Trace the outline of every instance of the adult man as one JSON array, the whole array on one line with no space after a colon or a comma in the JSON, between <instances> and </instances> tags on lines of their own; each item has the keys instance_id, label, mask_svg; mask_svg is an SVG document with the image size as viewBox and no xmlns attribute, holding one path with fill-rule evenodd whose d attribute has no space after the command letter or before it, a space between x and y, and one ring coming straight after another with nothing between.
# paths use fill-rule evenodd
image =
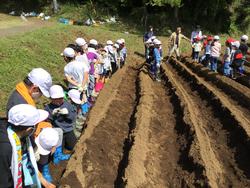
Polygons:
<instances>
[{"instance_id":1,"label":"adult man","mask_svg":"<svg viewBox=\"0 0 250 188\"><path fill-rule=\"evenodd\" d=\"M173 32L170 37L170 44L168 57L167 62L167 64L169 60L174 52L175 52L176 55L178 60L179 60L180 56L180 51L181 39L186 39L184 40L190 41L189 39L182 34L181 33L181 27L177 27L176 32Z\"/></svg>"},{"instance_id":2,"label":"adult man","mask_svg":"<svg viewBox=\"0 0 250 188\"><path fill-rule=\"evenodd\" d=\"M147 54L147 47L146 43L150 38L154 36L153 27L151 26L149 26L148 31L144 34L143 39L144 44L145 48L145 58Z\"/></svg>"},{"instance_id":3,"label":"adult man","mask_svg":"<svg viewBox=\"0 0 250 188\"><path fill-rule=\"evenodd\" d=\"M52 85L52 79L49 73L45 70L41 68L34 68L23 81L17 84L15 89L12 93L8 100L6 110L7 108L7 114L10 109L14 106L18 104L29 104L35 106L35 101L41 97L43 95L46 97L50 97L49 93L49 89Z\"/></svg>"},{"instance_id":4,"label":"adult man","mask_svg":"<svg viewBox=\"0 0 250 188\"><path fill-rule=\"evenodd\" d=\"M28 186L40 188L41 184L39 178L39 174L34 153L33 148L30 141L29 136L33 134L35 130L35 126L40 122L45 120L48 116L48 112L41 110L37 110L34 106L27 104L19 104L11 108L8 113L8 122L4 121L0 127L0 175L0 187L28 187Z\"/></svg>"}]
</instances>

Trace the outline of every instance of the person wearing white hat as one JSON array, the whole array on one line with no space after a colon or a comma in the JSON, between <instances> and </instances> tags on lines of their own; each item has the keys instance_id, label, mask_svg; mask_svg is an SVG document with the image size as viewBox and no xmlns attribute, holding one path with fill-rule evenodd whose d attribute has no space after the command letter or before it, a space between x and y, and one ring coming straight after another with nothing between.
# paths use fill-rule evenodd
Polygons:
<instances>
[{"instance_id":1,"label":"person wearing white hat","mask_svg":"<svg viewBox=\"0 0 250 188\"><path fill-rule=\"evenodd\" d=\"M248 44L247 46L248 36L247 35L243 35L242 37L241 35L240 47L239 48L241 51L244 57L243 58L245 61L246 57L248 50Z\"/></svg>"},{"instance_id":2,"label":"person wearing white hat","mask_svg":"<svg viewBox=\"0 0 250 188\"><path fill-rule=\"evenodd\" d=\"M125 44L125 39L120 39L121 44L120 45L120 68L121 68L125 65L127 56L127 50Z\"/></svg>"},{"instance_id":3,"label":"person wearing white hat","mask_svg":"<svg viewBox=\"0 0 250 188\"><path fill-rule=\"evenodd\" d=\"M151 62L151 69L150 71L156 81L161 81L160 78L159 73L160 75L160 69L162 57L161 55L161 51L160 47L162 43L161 42L160 40L156 39L154 41L154 45L153 56L154 60L152 64Z\"/></svg>"},{"instance_id":4,"label":"person wearing white hat","mask_svg":"<svg viewBox=\"0 0 250 188\"><path fill-rule=\"evenodd\" d=\"M51 101L52 102L45 106L45 110L49 112L49 121L52 123L53 127L61 128L63 131L63 146L57 148L53 159L54 164L59 164L60 161L69 159L70 155L67 155L63 154L63 147L64 147L68 150L72 151L75 145L77 140L73 130L75 126L77 114L77 107L68 102L68 101L64 100L64 92L62 87L58 85L53 85L50 89Z\"/></svg>"},{"instance_id":5,"label":"person wearing white hat","mask_svg":"<svg viewBox=\"0 0 250 188\"><path fill-rule=\"evenodd\" d=\"M49 155L54 153L55 152L57 147L61 146L62 142L62 137L63 133L61 129L57 128L44 128L40 133L35 139L35 142L36 146L34 149L39 171L42 172L42 176L40 178L41 182L44 187L57 187L50 183L53 181L49 168Z\"/></svg>"},{"instance_id":6,"label":"person wearing white hat","mask_svg":"<svg viewBox=\"0 0 250 188\"><path fill-rule=\"evenodd\" d=\"M7 108L7 114L10 109L14 106L18 104L29 104L35 106L36 100L40 98L43 94L46 97L50 97L49 93L49 89L52 85L52 79L50 74L45 70L41 68L34 68L27 76L23 81L17 84L15 89L12 93L8 100L6 110Z\"/></svg>"},{"instance_id":7,"label":"person wearing white hat","mask_svg":"<svg viewBox=\"0 0 250 188\"><path fill-rule=\"evenodd\" d=\"M210 65L210 70L214 71L212 72L217 72L217 63L221 53L221 45L219 41L220 39L220 37L216 35L215 37L214 35L214 39L211 45L211 50Z\"/></svg>"},{"instance_id":8,"label":"person wearing white hat","mask_svg":"<svg viewBox=\"0 0 250 188\"><path fill-rule=\"evenodd\" d=\"M82 103L81 98L81 94L78 90L72 89L68 92L68 102L72 104L76 109L80 109L79 108ZM79 138L82 132L83 128L84 122L86 119L86 117L81 114L78 114L78 119L77 117L76 122L74 128L74 133L77 139L78 138ZM82 109L82 112L87 111L84 109Z\"/></svg>"},{"instance_id":9,"label":"person wearing white hat","mask_svg":"<svg viewBox=\"0 0 250 188\"><path fill-rule=\"evenodd\" d=\"M233 53L231 57L232 57L232 58L231 62L232 60L231 66L233 69L231 73L231 77L234 79L237 72L241 74L243 74L244 68L244 56L241 50L239 49L241 44L240 45L240 41L235 41L231 43L232 47L232 49Z\"/></svg>"},{"instance_id":10,"label":"person wearing white hat","mask_svg":"<svg viewBox=\"0 0 250 188\"><path fill-rule=\"evenodd\" d=\"M153 27L151 26L149 26L147 31L143 36L143 41L145 48L145 58L147 58L147 52L148 48L146 44L147 41L153 36L154 36L154 34Z\"/></svg>"},{"instance_id":11,"label":"person wearing white hat","mask_svg":"<svg viewBox=\"0 0 250 188\"><path fill-rule=\"evenodd\" d=\"M1 125L1 130L0 132L1 136L0 149L1 147L0 164L0 187L34 187L41 188L41 183L39 179L39 173L32 145L29 137L34 133L35 127L39 122L43 121L48 118L48 112L41 110L36 109L34 106L27 104L19 104L11 108L8 113L8 121L5 125Z\"/></svg>"},{"instance_id":12,"label":"person wearing white hat","mask_svg":"<svg viewBox=\"0 0 250 188\"><path fill-rule=\"evenodd\" d=\"M77 38L75 41L76 45L80 46L80 48L81 46L83 50L86 50L87 48L87 41L86 43L85 39L81 38Z\"/></svg>"}]
</instances>

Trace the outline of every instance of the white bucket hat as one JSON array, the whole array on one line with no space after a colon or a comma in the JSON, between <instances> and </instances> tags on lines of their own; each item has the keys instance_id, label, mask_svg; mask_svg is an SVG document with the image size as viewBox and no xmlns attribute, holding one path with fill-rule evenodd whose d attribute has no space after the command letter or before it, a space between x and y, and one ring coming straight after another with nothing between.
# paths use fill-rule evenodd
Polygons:
<instances>
[{"instance_id":1,"label":"white bucket hat","mask_svg":"<svg viewBox=\"0 0 250 188\"><path fill-rule=\"evenodd\" d=\"M28 74L28 78L34 85L38 86L41 91L45 97L50 97L49 92L49 90L52 85L52 79L50 74L45 70L41 68L35 68Z\"/></svg>"},{"instance_id":2,"label":"white bucket hat","mask_svg":"<svg viewBox=\"0 0 250 188\"><path fill-rule=\"evenodd\" d=\"M122 43L125 43L125 39L122 38L120 39Z\"/></svg>"},{"instance_id":3,"label":"white bucket hat","mask_svg":"<svg viewBox=\"0 0 250 188\"><path fill-rule=\"evenodd\" d=\"M28 104L20 104L11 108L8 113L8 122L16 126L34 126L42 121L43 121L48 118L49 114L47 111L43 110L37 109L33 106Z\"/></svg>"},{"instance_id":4,"label":"white bucket hat","mask_svg":"<svg viewBox=\"0 0 250 188\"><path fill-rule=\"evenodd\" d=\"M97 46L98 44L97 40L93 39L92 38L89 42L89 44L92 44Z\"/></svg>"},{"instance_id":5,"label":"white bucket hat","mask_svg":"<svg viewBox=\"0 0 250 188\"><path fill-rule=\"evenodd\" d=\"M38 148L39 154L44 155L48 155L51 151L53 147L56 147L60 145L59 135L57 131L55 129L51 128L44 128L38 136L36 137L35 142Z\"/></svg>"},{"instance_id":6,"label":"white bucket hat","mask_svg":"<svg viewBox=\"0 0 250 188\"><path fill-rule=\"evenodd\" d=\"M62 51L61 56L69 57L70 58L74 58L75 56L75 52L72 48L68 47L66 48L65 48L63 52Z\"/></svg>"},{"instance_id":7,"label":"white bucket hat","mask_svg":"<svg viewBox=\"0 0 250 188\"><path fill-rule=\"evenodd\" d=\"M64 93L63 88L59 85L53 85L50 89L49 91L50 95L51 98L54 99L60 98L64 98Z\"/></svg>"},{"instance_id":8,"label":"white bucket hat","mask_svg":"<svg viewBox=\"0 0 250 188\"><path fill-rule=\"evenodd\" d=\"M109 40L105 43L108 45L113 45L113 42L110 40Z\"/></svg>"},{"instance_id":9,"label":"white bucket hat","mask_svg":"<svg viewBox=\"0 0 250 188\"><path fill-rule=\"evenodd\" d=\"M241 40L248 41L248 36L246 35L242 35L241 38Z\"/></svg>"},{"instance_id":10,"label":"white bucket hat","mask_svg":"<svg viewBox=\"0 0 250 188\"><path fill-rule=\"evenodd\" d=\"M231 45L237 48L241 47L240 46L240 42L239 41L235 41L231 43Z\"/></svg>"},{"instance_id":11,"label":"white bucket hat","mask_svg":"<svg viewBox=\"0 0 250 188\"><path fill-rule=\"evenodd\" d=\"M87 44L85 40L82 38L77 38L75 41L75 43L79 46L85 46L83 45Z\"/></svg>"},{"instance_id":12,"label":"white bucket hat","mask_svg":"<svg viewBox=\"0 0 250 188\"><path fill-rule=\"evenodd\" d=\"M120 44L124 43L120 40L122 39L119 39L115 42L120 45Z\"/></svg>"},{"instance_id":13,"label":"white bucket hat","mask_svg":"<svg viewBox=\"0 0 250 188\"><path fill-rule=\"evenodd\" d=\"M81 102L80 96L82 94L78 91L80 90L73 89L71 89L68 93L69 98L75 103L77 104L81 104L82 100Z\"/></svg>"},{"instance_id":14,"label":"white bucket hat","mask_svg":"<svg viewBox=\"0 0 250 188\"><path fill-rule=\"evenodd\" d=\"M220 40L220 38L217 34L216 36L214 36L215 41L216 40Z\"/></svg>"}]
</instances>

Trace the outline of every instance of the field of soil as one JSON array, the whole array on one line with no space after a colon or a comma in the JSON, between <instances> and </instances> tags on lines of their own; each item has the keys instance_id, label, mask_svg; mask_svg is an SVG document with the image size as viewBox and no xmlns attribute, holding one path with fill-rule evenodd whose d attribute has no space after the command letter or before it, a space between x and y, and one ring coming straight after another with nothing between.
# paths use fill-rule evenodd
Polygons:
<instances>
[{"instance_id":1,"label":"field of soil","mask_svg":"<svg viewBox=\"0 0 250 188\"><path fill-rule=\"evenodd\" d=\"M250 142L249 138L250 134L250 88L239 82L210 72L205 68L197 64L189 63L188 58L181 61L172 60L169 64L162 64L162 79L160 83L153 81L149 75L148 68L143 59L137 55L132 55L128 64L122 69L106 84L88 118L87 127L76 146L74 154L68 163L65 171L58 180L58 186L75 188L86 187L144 187L250 187Z\"/></svg>"}]
</instances>

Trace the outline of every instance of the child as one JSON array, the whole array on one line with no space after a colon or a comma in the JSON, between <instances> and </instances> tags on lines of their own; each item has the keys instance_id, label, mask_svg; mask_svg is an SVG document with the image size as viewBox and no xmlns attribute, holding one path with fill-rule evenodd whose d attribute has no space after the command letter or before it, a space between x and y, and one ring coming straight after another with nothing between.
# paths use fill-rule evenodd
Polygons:
<instances>
[{"instance_id":1,"label":"child","mask_svg":"<svg viewBox=\"0 0 250 188\"><path fill-rule=\"evenodd\" d=\"M207 41L207 43L205 47L205 66L210 66L210 62L211 52L211 46L213 39L213 37L212 36L208 36Z\"/></svg>"},{"instance_id":2,"label":"child","mask_svg":"<svg viewBox=\"0 0 250 188\"><path fill-rule=\"evenodd\" d=\"M73 130L75 126L77 114L77 109L70 103L64 100L64 92L62 87L58 85L53 85L50 89L51 103L45 106L45 110L49 112L49 118L48 118L54 127L58 127L62 129L63 131L63 147L64 147L68 150L72 151L77 141L76 137ZM62 146L60 149L62 150Z\"/></svg>"},{"instance_id":3,"label":"child","mask_svg":"<svg viewBox=\"0 0 250 188\"><path fill-rule=\"evenodd\" d=\"M120 60L120 64L121 68L125 65L127 56L127 50L125 44L125 40L124 39L120 39L122 43L121 46L120 55L121 53L120 57L121 59Z\"/></svg>"},{"instance_id":4,"label":"child","mask_svg":"<svg viewBox=\"0 0 250 188\"><path fill-rule=\"evenodd\" d=\"M220 56L221 49L221 45L219 41L220 37L219 39L219 36L214 36L214 40L211 45L211 51L210 64L211 62L210 68L213 72L217 72L217 62Z\"/></svg>"},{"instance_id":5,"label":"child","mask_svg":"<svg viewBox=\"0 0 250 188\"><path fill-rule=\"evenodd\" d=\"M225 54L224 54L222 62L223 66L223 74L226 76L230 76L231 72L231 66L230 68L231 61L230 63L231 57L231 42L235 41L234 40L230 38L228 39L227 39L225 43L226 47Z\"/></svg>"},{"instance_id":6,"label":"child","mask_svg":"<svg viewBox=\"0 0 250 188\"><path fill-rule=\"evenodd\" d=\"M81 94L78 90L74 89L71 89L68 93L68 101L73 107L76 111L79 111L79 108L82 102L81 99ZM82 132L84 122L80 120L79 117L81 116L78 116L78 120L77 118L74 128L74 132L77 138L79 138ZM82 109L82 113L84 110L85 109ZM86 118L84 118L84 120L85 122ZM83 116L82 117L83 119Z\"/></svg>"},{"instance_id":7,"label":"child","mask_svg":"<svg viewBox=\"0 0 250 188\"><path fill-rule=\"evenodd\" d=\"M201 50L202 46L201 42L200 41L200 37L196 36L195 38L194 36L194 44L193 42L192 47L194 51L194 62L198 63L199 61L199 54Z\"/></svg>"}]
</instances>

